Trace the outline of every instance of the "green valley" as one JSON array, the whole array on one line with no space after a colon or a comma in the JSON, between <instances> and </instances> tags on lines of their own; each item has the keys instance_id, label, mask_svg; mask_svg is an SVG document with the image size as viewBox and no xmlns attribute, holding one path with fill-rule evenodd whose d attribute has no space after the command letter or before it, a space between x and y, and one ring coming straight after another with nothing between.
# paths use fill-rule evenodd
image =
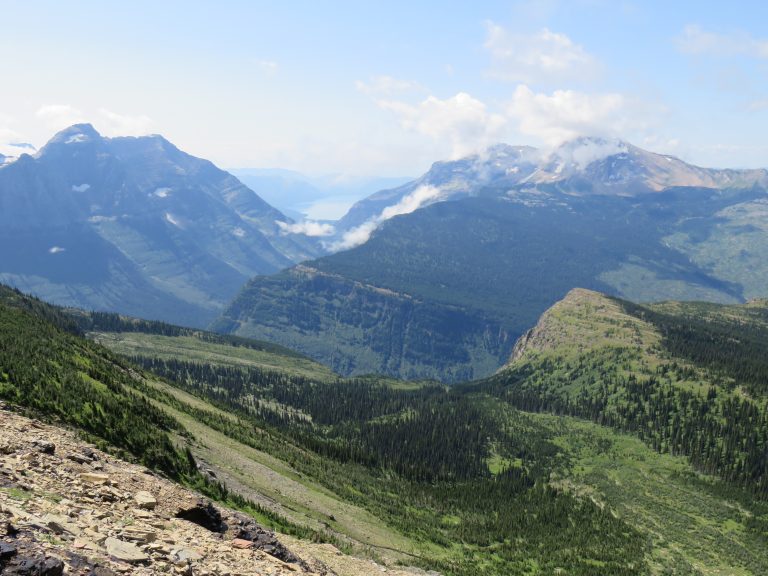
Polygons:
<instances>
[{"instance_id":1,"label":"green valley","mask_svg":"<svg viewBox=\"0 0 768 576\"><path fill-rule=\"evenodd\" d=\"M144 461L251 513L264 523L303 539L329 541L349 552L392 564L416 565L448 575L491 574L761 574L768 570L768 503L765 498L765 390L760 386L766 310L761 302L741 306L669 303L644 307L578 289L550 310L516 347L509 365L492 378L448 387L431 381L406 383L379 377L342 378L302 356L271 344L110 315L63 311L9 290L2 298L3 349L27 359L23 364L3 356L3 398L60 419L141 459L147 450L141 440L127 440L92 425L94 408L61 410L68 395L118 394L120 406L99 397L96 412L139 425L143 434L156 435L164 457ZM55 366L46 386L26 394L21 374ZM85 371L88 391L54 385L71 371ZM14 334L30 339L26 326L38 333L36 350L24 356ZM100 369L83 370L81 356ZM143 425L136 418L154 418L159 424ZM47 349L60 350L49 362Z\"/></svg>"}]
</instances>

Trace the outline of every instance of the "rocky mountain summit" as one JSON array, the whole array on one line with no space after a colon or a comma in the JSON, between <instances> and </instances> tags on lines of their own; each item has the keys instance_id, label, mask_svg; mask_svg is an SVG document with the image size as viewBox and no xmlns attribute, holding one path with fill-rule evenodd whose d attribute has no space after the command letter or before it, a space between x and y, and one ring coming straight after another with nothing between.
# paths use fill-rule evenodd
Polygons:
<instances>
[{"instance_id":1,"label":"rocky mountain summit","mask_svg":"<svg viewBox=\"0 0 768 576\"><path fill-rule=\"evenodd\" d=\"M0 406L0 574L33 576L138 574L145 575L164 573L207 576L307 574L316 575L381 573L388 570L369 561L348 558L330 544L313 544L294 540L292 545L301 549L301 558L291 550L272 532L263 528L246 515L211 503L193 492L160 477L146 468L124 462L78 439L74 433L44 424L11 411L7 404ZM315 553L332 558L343 568L337 573L315 557ZM393 569L390 574L406 574Z\"/></svg>"}]
</instances>

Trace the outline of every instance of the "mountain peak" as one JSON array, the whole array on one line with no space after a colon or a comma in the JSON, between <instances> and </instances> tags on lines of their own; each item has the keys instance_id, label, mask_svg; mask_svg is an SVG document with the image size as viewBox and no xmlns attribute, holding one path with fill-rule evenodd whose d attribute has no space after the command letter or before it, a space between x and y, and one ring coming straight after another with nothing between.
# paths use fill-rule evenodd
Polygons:
<instances>
[{"instance_id":1,"label":"mountain peak","mask_svg":"<svg viewBox=\"0 0 768 576\"><path fill-rule=\"evenodd\" d=\"M94 141L103 138L90 123L79 123L64 129L59 132L44 146L47 147L52 144L74 144Z\"/></svg>"}]
</instances>

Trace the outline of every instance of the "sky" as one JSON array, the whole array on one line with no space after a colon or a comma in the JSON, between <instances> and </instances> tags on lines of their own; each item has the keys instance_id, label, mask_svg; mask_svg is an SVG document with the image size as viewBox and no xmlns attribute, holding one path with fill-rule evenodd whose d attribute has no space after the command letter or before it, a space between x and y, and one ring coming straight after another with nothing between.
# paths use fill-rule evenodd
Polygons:
<instances>
[{"instance_id":1,"label":"sky","mask_svg":"<svg viewBox=\"0 0 768 576\"><path fill-rule=\"evenodd\" d=\"M550 147L579 134L618 137L650 150L673 154L699 165L718 167L768 167L768 3L573 0L532 2L364 1L133 1L129 2L0 0L0 144L20 141L42 146L57 130L85 120L106 136L159 133L190 154L210 159L223 168L285 168L309 174L335 174L341 179L418 176L437 160L461 157L496 142Z\"/></svg>"}]
</instances>

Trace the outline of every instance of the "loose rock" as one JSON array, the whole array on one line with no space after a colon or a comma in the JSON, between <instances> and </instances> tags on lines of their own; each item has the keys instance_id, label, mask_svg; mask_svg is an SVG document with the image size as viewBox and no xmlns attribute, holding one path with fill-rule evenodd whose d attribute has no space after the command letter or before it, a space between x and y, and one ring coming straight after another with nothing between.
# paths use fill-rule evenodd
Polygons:
<instances>
[{"instance_id":1,"label":"loose rock","mask_svg":"<svg viewBox=\"0 0 768 576\"><path fill-rule=\"evenodd\" d=\"M154 510L157 505L157 501L154 496L150 493L146 491L140 491L135 494L134 499L140 509L149 510Z\"/></svg>"},{"instance_id":2,"label":"loose rock","mask_svg":"<svg viewBox=\"0 0 768 576\"><path fill-rule=\"evenodd\" d=\"M129 542L125 542L111 537L106 539L105 546L107 553L117 559L130 563L141 563L150 560L149 556L142 551L138 546Z\"/></svg>"}]
</instances>

